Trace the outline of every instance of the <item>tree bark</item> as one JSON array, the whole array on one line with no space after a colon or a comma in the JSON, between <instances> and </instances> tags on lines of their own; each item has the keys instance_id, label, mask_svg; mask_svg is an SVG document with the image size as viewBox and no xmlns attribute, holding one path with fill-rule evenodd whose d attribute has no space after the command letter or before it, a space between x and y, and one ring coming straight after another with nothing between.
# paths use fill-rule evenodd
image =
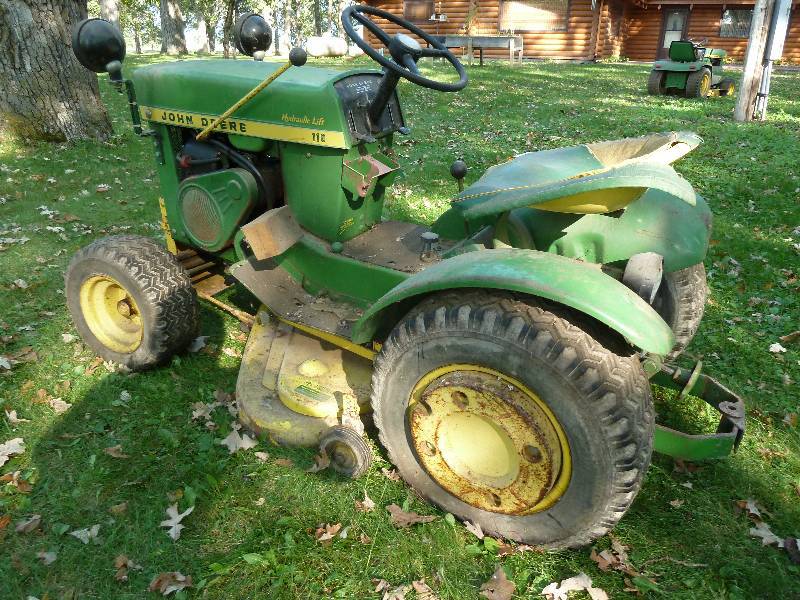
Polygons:
<instances>
[{"instance_id":1,"label":"tree bark","mask_svg":"<svg viewBox=\"0 0 800 600\"><path fill-rule=\"evenodd\" d=\"M100 0L99 4L100 6L100 17L112 23L116 28L121 30L120 25L120 18L119 4L118 0Z\"/></svg>"},{"instance_id":2,"label":"tree bark","mask_svg":"<svg viewBox=\"0 0 800 600\"><path fill-rule=\"evenodd\" d=\"M141 35L137 26L134 30L134 36L135 50L136 54L141 54L142 52L141 39Z\"/></svg>"},{"instance_id":3,"label":"tree bark","mask_svg":"<svg viewBox=\"0 0 800 600\"><path fill-rule=\"evenodd\" d=\"M226 9L223 27L223 53L225 58L232 58L235 56L232 50L234 17L234 12L236 0L228 0L226 4Z\"/></svg>"},{"instance_id":4,"label":"tree bark","mask_svg":"<svg viewBox=\"0 0 800 600\"><path fill-rule=\"evenodd\" d=\"M197 53L203 53L208 54L210 50L209 45L207 31L207 25L204 17L201 13L197 13L197 35L200 45L197 50Z\"/></svg>"},{"instance_id":5,"label":"tree bark","mask_svg":"<svg viewBox=\"0 0 800 600\"><path fill-rule=\"evenodd\" d=\"M162 39L161 54L186 54L187 52L183 18L177 0L160 0L160 10Z\"/></svg>"},{"instance_id":6,"label":"tree bark","mask_svg":"<svg viewBox=\"0 0 800 600\"><path fill-rule=\"evenodd\" d=\"M113 133L107 112L100 99L96 75L80 65L71 50L71 32L74 25L86 16L86 1L70 0L38 0L34 2L23 2L19 0L0 0L0 117L0 127L21 138L54 141L70 141L84 139L107 139Z\"/></svg>"},{"instance_id":7,"label":"tree bark","mask_svg":"<svg viewBox=\"0 0 800 600\"><path fill-rule=\"evenodd\" d=\"M313 8L314 28L316 36L322 36L322 20L321 13L320 0L311 0L313 4Z\"/></svg>"}]
</instances>

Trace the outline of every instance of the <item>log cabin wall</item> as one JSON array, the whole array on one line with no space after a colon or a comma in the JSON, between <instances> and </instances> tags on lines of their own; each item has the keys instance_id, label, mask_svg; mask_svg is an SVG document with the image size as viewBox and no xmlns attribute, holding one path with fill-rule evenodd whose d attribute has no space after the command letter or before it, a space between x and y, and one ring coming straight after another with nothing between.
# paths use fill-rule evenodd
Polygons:
<instances>
[{"instance_id":1,"label":"log cabin wall","mask_svg":"<svg viewBox=\"0 0 800 600\"><path fill-rule=\"evenodd\" d=\"M596 0L597 11L593 14L591 0L570 0L566 31L556 32L514 32L523 36L525 58L581 59L604 58L623 56L633 60L651 61L655 59L661 36L663 11L656 1L644 6L625 0ZM747 43L747 38L720 37L720 24L723 8L752 8L738 0L715 0L715 3L685 3L690 9L687 36L697 39L708 38L708 45L725 49L733 61L743 61ZM427 22L415 24L427 32L443 34L462 32L470 7L470 0L436 0L435 7L447 15L447 21L438 24ZM489 35L499 33L502 0L479 0L472 33ZM794 3L784 51L784 62L800 62L800 3ZM369 4L400 16L404 15L404 0L371 0ZM508 58L507 51L500 49L486 49L485 57ZM399 29L394 25L376 18L376 21L392 35ZM369 43L379 46L374 38L368 33ZM675 0L667 0L663 6L678 4ZM596 27L596 40L592 40Z\"/></svg>"}]
</instances>

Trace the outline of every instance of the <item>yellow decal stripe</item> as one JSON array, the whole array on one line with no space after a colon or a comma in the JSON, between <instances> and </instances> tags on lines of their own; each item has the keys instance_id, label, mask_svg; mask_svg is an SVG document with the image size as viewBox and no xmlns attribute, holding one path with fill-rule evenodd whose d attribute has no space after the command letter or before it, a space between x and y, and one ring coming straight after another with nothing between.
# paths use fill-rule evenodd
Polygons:
<instances>
[{"instance_id":1,"label":"yellow decal stripe","mask_svg":"<svg viewBox=\"0 0 800 600\"><path fill-rule=\"evenodd\" d=\"M214 130L220 132L311 145L347 149L349 147L342 131L319 130L288 125L273 124L235 118L228 118L217 125ZM143 120L177 126L192 128L199 130L208 127L218 116L184 112L145 106L140 106L140 113Z\"/></svg>"}]
</instances>

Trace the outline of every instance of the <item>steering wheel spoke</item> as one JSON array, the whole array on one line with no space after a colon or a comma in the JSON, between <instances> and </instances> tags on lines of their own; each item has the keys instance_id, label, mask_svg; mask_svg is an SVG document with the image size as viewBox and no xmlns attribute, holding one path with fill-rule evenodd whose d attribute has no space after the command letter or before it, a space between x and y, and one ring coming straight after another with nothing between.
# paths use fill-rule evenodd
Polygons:
<instances>
[{"instance_id":1,"label":"steering wheel spoke","mask_svg":"<svg viewBox=\"0 0 800 600\"><path fill-rule=\"evenodd\" d=\"M416 62L413 57L409 54L405 54L403 58L403 64L407 69L413 73L418 75L420 73Z\"/></svg>"},{"instance_id":2,"label":"steering wheel spoke","mask_svg":"<svg viewBox=\"0 0 800 600\"><path fill-rule=\"evenodd\" d=\"M385 47L388 47L391 41L389 36L382 28L369 18L359 12L354 11L351 16L369 30Z\"/></svg>"},{"instance_id":3,"label":"steering wheel spoke","mask_svg":"<svg viewBox=\"0 0 800 600\"><path fill-rule=\"evenodd\" d=\"M421 57L432 57L436 58L441 57L445 57L451 52L448 50L443 50L433 47L423 48L421 51Z\"/></svg>"}]
</instances>

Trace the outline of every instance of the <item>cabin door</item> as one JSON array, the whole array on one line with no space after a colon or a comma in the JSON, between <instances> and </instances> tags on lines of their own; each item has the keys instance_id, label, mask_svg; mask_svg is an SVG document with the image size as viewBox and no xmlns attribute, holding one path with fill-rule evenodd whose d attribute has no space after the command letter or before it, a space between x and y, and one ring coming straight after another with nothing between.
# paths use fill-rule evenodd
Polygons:
<instances>
[{"instance_id":1,"label":"cabin door","mask_svg":"<svg viewBox=\"0 0 800 600\"><path fill-rule=\"evenodd\" d=\"M663 15L662 29L660 39L657 56L658 59L664 59L668 58L668 53L671 42L677 40L686 39L689 16L689 7L667 7L662 7Z\"/></svg>"}]
</instances>

